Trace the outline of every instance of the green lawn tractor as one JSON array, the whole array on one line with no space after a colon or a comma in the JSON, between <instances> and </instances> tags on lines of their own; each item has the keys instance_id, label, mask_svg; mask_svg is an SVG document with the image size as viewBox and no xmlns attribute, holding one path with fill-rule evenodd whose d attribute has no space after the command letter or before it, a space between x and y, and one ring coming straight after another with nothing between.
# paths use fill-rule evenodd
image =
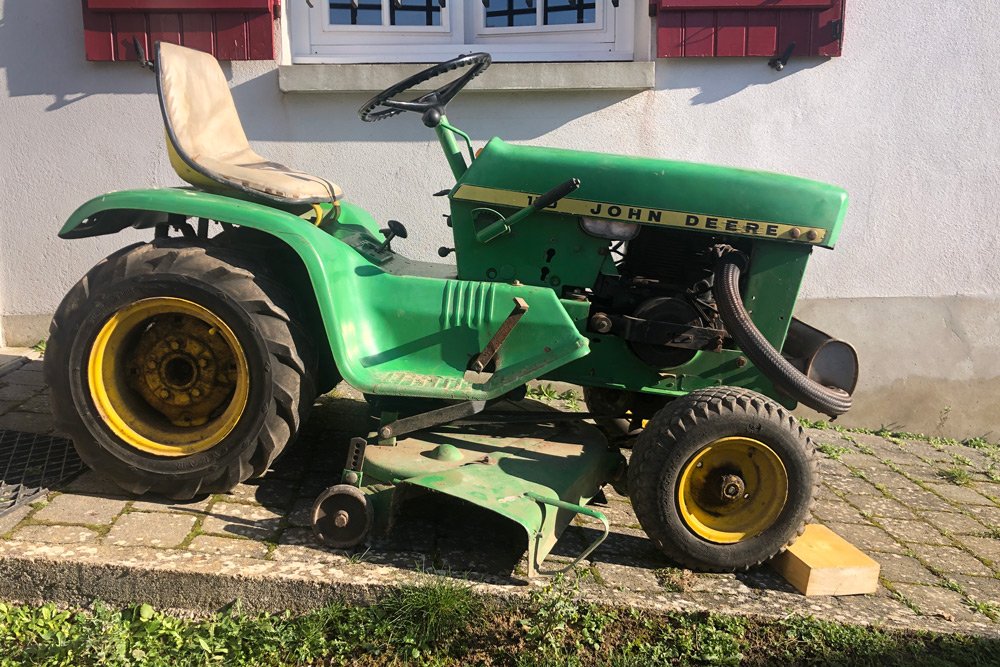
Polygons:
<instances>
[{"instance_id":1,"label":"green lawn tractor","mask_svg":"<svg viewBox=\"0 0 1000 667\"><path fill-rule=\"evenodd\" d=\"M123 248L101 261L68 292L52 322L45 367L58 428L70 435L84 461L132 493L154 492L178 499L225 491L264 472L297 435L316 397L343 380L370 398L372 429L350 440L346 460L314 507L314 531L325 544L348 550L389 528L402 503L433 493L484 508L524 527L531 574L536 574L564 528L580 513L601 525L582 558L608 533L607 519L590 504L606 483L628 495L645 533L665 555L688 568L723 571L747 568L774 556L802 532L818 483L814 449L790 411L799 402L835 417L849 409L858 373L854 349L791 317L810 252L835 245L845 213L847 194L837 187L781 175L661 160L513 145L495 137L479 149L444 115L447 103L491 64L489 54L471 54L431 67L380 93L359 109L362 121L379 121L412 111L436 134L456 183L435 195L447 199L454 245L438 252L455 262L431 263L406 258L407 229L396 220L380 224L331 182L265 159L250 148L222 71L212 56L163 42L156 46L155 69L170 162L190 187L120 191L97 197L74 212L59 234L64 240L104 235L130 228L151 230L152 240ZM536 380L582 384L589 412L568 414L523 402L526 383Z\"/></svg>"}]
</instances>

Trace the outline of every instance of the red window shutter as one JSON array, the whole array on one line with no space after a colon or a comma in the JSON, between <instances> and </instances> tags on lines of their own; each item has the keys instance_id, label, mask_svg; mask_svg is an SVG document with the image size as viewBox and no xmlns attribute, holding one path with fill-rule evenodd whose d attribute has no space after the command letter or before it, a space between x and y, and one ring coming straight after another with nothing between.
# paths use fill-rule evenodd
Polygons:
<instances>
[{"instance_id":1,"label":"red window shutter","mask_svg":"<svg viewBox=\"0 0 1000 667\"><path fill-rule=\"evenodd\" d=\"M83 15L86 57L92 61L135 61L133 40L137 39L149 55L156 41L173 42L210 53L220 60L266 60L275 58L274 22L280 11L280 0L83 0Z\"/></svg>"},{"instance_id":2,"label":"red window shutter","mask_svg":"<svg viewBox=\"0 0 1000 667\"><path fill-rule=\"evenodd\" d=\"M845 0L653 0L657 15L657 57L754 56L772 57L783 53L791 43L795 43L794 56L840 56L842 48L844 9Z\"/></svg>"}]
</instances>

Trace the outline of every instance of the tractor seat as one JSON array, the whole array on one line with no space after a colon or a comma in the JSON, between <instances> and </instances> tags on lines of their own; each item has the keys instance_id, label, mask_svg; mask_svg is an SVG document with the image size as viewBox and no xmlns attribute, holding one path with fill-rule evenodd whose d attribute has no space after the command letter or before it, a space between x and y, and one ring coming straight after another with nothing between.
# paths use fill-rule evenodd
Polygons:
<instances>
[{"instance_id":1,"label":"tractor seat","mask_svg":"<svg viewBox=\"0 0 1000 667\"><path fill-rule=\"evenodd\" d=\"M223 72L216 59L207 53L160 41L156 46L157 82L160 102L165 124L171 165L183 180L201 189L224 194L286 205L333 203L343 195L338 186L320 177L298 171L260 156L249 145Z\"/></svg>"}]
</instances>

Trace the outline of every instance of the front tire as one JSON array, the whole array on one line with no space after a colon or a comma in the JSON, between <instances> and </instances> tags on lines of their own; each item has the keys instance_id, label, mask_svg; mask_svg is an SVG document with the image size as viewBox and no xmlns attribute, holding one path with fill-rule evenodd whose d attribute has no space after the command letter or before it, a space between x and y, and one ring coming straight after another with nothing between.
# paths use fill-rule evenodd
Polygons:
<instances>
[{"instance_id":1,"label":"front tire","mask_svg":"<svg viewBox=\"0 0 1000 667\"><path fill-rule=\"evenodd\" d=\"M131 493L155 492L178 500L201 494L225 492L252 476L261 475L295 436L315 397L315 355L306 333L297 325L294 302L260 265L232 250L178 240L165 240L125 248L102 261L71 289L57 310L51 325L45 367L57 428L70 436L83 461Z\"/></svg>"},{"instance_id":2,"label":"front tire","mask_svg":"<svg viewBox=\"0 0 1000 667\"><path fill-rule=\"evenodd\" d=\"M784 550L802 532L809 517L818 482L818 471L814 447L792 415L778 404L755 392L729 387L695 391L659 411L636 441L628 472L629 491L636 517L649 537L666 556L684 567L706 571L739 571L760 564Z\"/></svg>"}]
</instances>

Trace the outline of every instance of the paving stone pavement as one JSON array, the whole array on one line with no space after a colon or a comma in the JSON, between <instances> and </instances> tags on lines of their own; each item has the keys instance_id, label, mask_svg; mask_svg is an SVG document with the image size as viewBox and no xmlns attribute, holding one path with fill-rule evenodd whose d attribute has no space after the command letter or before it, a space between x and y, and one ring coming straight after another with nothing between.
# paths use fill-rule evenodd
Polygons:
<instances>
[{"instance_id":1,"label":"paving stone pavement","mask_svg":"<svg viewBox=\"0 0 1000 667\"><path fill-rule=\"evenodd\" d=\"M350 555L319 547L308 528L311 503L320 490L336 481L350 437L367 430L365 403L344 385L319 400L300 438L263 478L239 486L230 493L179 502L152 497L132 498L91 470L39 501L0 518L0 598L85 604L95 597L121 603L148 600L165 607L202 610L221 607L239 597L247 608L302 610L333 595L361 595L372 588L419 580L433 572L461 578L498 595L519 595L544 582L524 583L524 537L490 513L432 500L404 507L391 534ZM783 615L798 612L832 620L1000 636L1000 447L974 442L969 446L944 439L929 440L888 433L847 432L825 428L808 430L820 449L822 484L814 517L863 549L882 565L882 584L875 595L834 598L804 598L767 567L737 575L697 574L673 568L643 534L626 499L608 488L602 509L614 523L610 538L584 563L590 575L580 581L585 594L598 602L647 608ZM40 361L31 360L0 375L0 428L52 433ZM594 526L584 523L568 528L549 561L568 563L595 535Z\"/></svg>"}]
</instances>

